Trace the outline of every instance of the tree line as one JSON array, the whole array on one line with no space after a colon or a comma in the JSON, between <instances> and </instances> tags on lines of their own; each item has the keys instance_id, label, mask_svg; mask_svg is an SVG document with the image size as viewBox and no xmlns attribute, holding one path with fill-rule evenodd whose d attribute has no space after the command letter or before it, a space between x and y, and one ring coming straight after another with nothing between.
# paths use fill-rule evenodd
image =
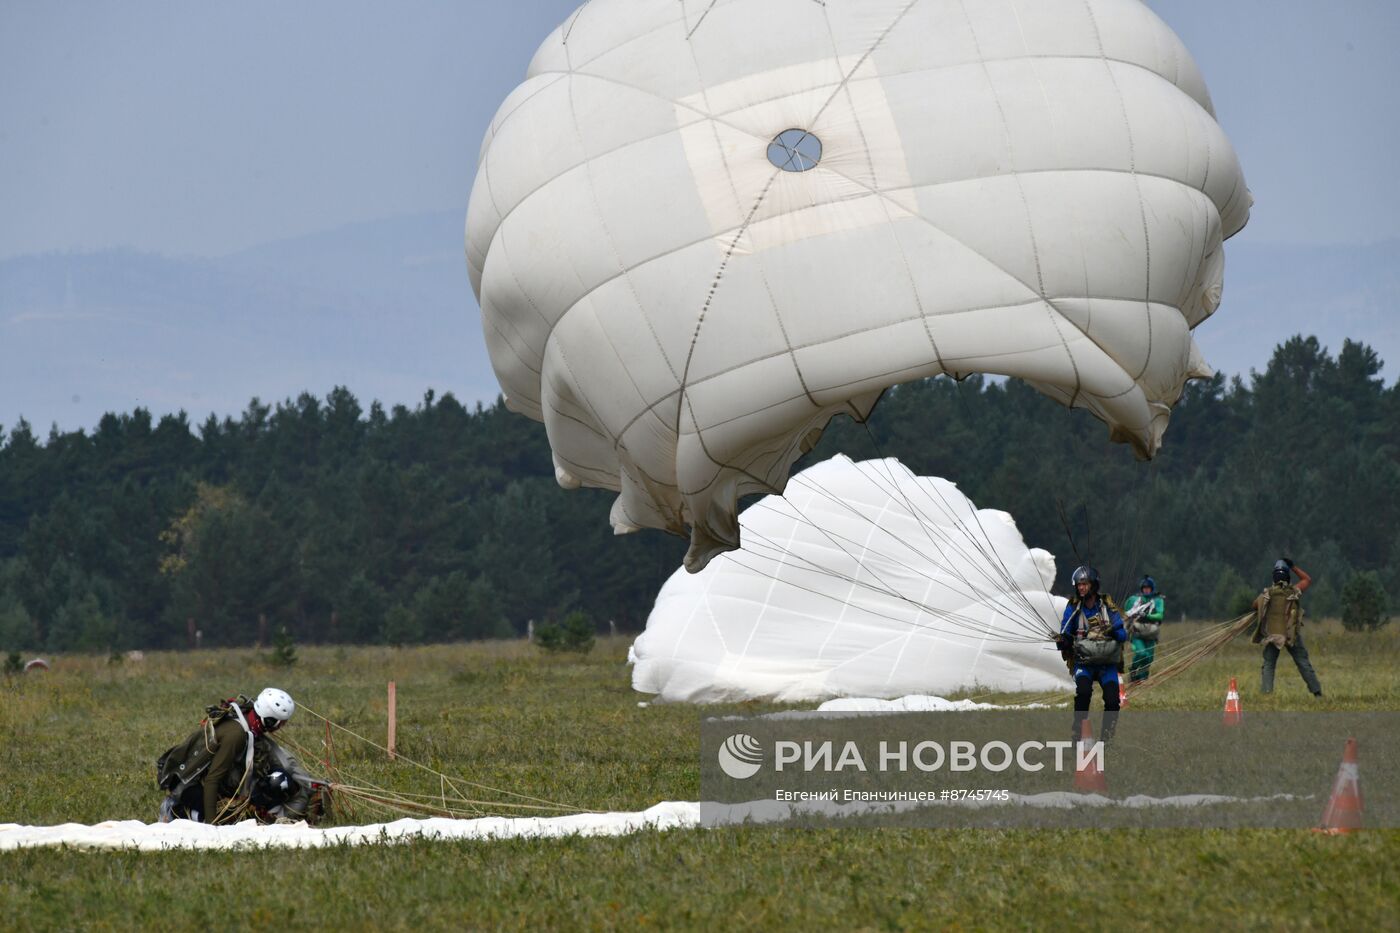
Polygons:
<instances>
[{"instance_id":1,"label":"tree line","mask_svg":"<svg viewBox=\"0 0 1400 933\"><path fill-rule=\"evenodd\" d=\"M639 631L662 583L679 565L686 542L657 531L614 537L607 519L612 493L557 487L543 427L496 404L470 407L430 391L416 407L370 405L368 410L341 386L323 398L308 394L271 406L254 399L242 414L192 425L184 414L154 418L144 409L104 416L93 431L51 432L42 441L23 420L0 437L0 650L106 651L202 645L247 645L284 626L300 641L398 644L522 635L528 623L577 613ZM979 504L1014 514L1028 543L1054 552L1063 578L1080 562L1097 563L1110 590L1124 594L1147 572L1167 595L1170 616L1224 617L1266 585L1274 558L1291 556L1318 581L1306 600L1311 614L1338 614L1342 589L1353 577L1370 575L1392 593L1400 578L1400 390L1383 384L1375 351L1348 341L1334 358L1310 336L1280 344L1263 373L1192 382L1173 414L1161 454L1146 464L1107 440L1105 426L1085 412L1065 410L1018 381L939 378L892 388L865 426L838 417L797 469L842 451L853 457L896 456L919 474L946 476Z\"/></svg>"}]
</instances>

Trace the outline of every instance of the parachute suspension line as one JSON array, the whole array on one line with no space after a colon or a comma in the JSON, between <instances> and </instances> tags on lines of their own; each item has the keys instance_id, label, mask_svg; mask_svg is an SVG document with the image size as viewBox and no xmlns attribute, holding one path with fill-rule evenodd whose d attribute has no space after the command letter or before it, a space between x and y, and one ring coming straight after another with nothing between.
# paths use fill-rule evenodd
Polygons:
<instances>
[{"instance_id":1,"label":"parachute suspension line","mask_svg":"<svg viewBox=\"0 0 1400 933\"><path fill-rule=\"evenodd\" d=\"M864 580L836 570L819 566L809 560L792 554L770 538L748 529L745 534L771 546L769 554L764 554L752 547L748 547L747 553L773 560L784 557L797 563L806 563L813 573L842 581L909 604L929 616L946 621L955 628L966 628L970 634L964 635L956 631L948 632L931 625L898 617L863 607L857 607L861 612L886 621L935 632L941 636L974 638L979 642L987 636L985 620L946 610L941 610L895 590L878 587ZM777 583L836 602L847 603L833 594L821 592L786 578L777 578ZM735 557L746 551L727 552L719 558L730 561L762 577L762 570ZM1038 637L1016 637L999 632L998 638L1005 641L1038 642L1044 640Z\"/></svg>"},{"instance_id":2,"label":"parachute suspension line","mask_svg":"<svg viewBox=\"0 0 1400 933\"><path fill-rule=\"evenodd\" d=\"M794 554L779 543L751 529L746 530L746 536L768 547L766 553L750 544L747 553L770 560L786 559L790 566L806 565L813 573L842 581L851 585L910 604L926 614L972 630L980 641L984 637L986 625L982 620L930 606L886 584L834 536L799 513L799 521L825 534L835 547L847 555L859 570L863 569L879 582L878 586L866 580L831 567L824 567L807 558ZM889 622L936 630L933 626L860 607L860 611ZM775 582L834 601L840 601L839 597L807 587L785 578L776 578ZM740 550L721 555L722 559L727 559L759 576L766 575L762 569L738 559L736 555L746 553ZM879 554L885 559L915 573L921 572L889 555Z\"/></svg>"},{"instance_id":3,"label":"parachute suspension line","mask_svg":"<svg viewBox=\"0 0 1400 933\"><path fill-rule=\"evenodd\" d=\"M1058 515L1078 564L1082 565L1086 562L1077 545L1062 497L1056 496L1055 501Z\"/></svg>"},{"instance_id":4,"label":"parachute suspension line","mask_svg":"<svg viewBox=\"0 0 1400 933\"><path fill-rule=\"evenodd\" d=\"M1167 656L1165 665L1160 668L1154 663L1152 675L1148 680L1140 682L1132 691L1139 694L1155 688L1179 675L1202 660L1218 651L1252 625L1255 619L1255 612L1251 611L1234 619L1213 626L1195 640Z\"/></svg>"},{"instance_id":5,"label":"parachute suspension line","mask_svg":"<svg viewBox=\"0 0 1400 933\"><path fill-rule=\"evenodd\" d=\"M870 568L868 563L859 559L841 542L848 541L853 546L864 548L867 554L873 553L915 575L923 576L926 572L894 557L848 539L841 538L811 520L790 500L785 499L798 520L821 533L859 569L863 569L879 582L879 586L832 567L824 567L808 559L798 557L796 561L805 564L815 572L914 605L929 616L962 626L975 633L978 640L986 640L986 620L938 609L899 591L882 580ZM858 517L862 517L846 502L807 477L799 480L808 483L811 488L838 506L850 510ZM967 583L955 573L949 573L945 586L974 602L984 595L969 586L962 590L951 584L952 579ZM770 547L771 553L791 560L794 556L776 542L765 541ZM997 637L1006 640L1023 640L1037 642L1044 640L1044 634L1036 630L1029 638L1016 639L999 632ZM917 554L919 550L882 527L883 532ZM934 627L886 616L889 621L929 628ZM764 539L761 534L749 529L745 533L750 539ZM748 550L756 556L763 556L751 545ZM762 575L761 571L739 562L744 567ZM1020 622L1014 614L1008 613L1010 620ZM736 551L724 556L732 560ZM873 610L863 610L878 616Z\"/></svg>"},{"instance_id":6,"label":"parachute suspension line","mask_svg":"<svg viewBox=\"0 0 1400 933\"><path fill-rule=\"evenodd\" d=\"M1136 581L1148 568L1142 566L1147 539L1146 528L1150 515L1142 514L1156 503L1159 474L1157 467L1158 462L1155 458L1147 464L1147 475L1139 482L1136 515L1130 531L1125 527L1124 536L1128 539L1125 551L1129 556L1130 561L1129 566L1137 569L1129 573L1129 580L1137 593ZM1146 496L1143 493L1143 486L1148 487Z\"/></svg>"},{"instance_id":7,"label":"parachute suspension line","mask_svg":"<svg viewBox=\"0 0 1400 933\"><path fill-rule=\"evenodd\" d=\"M1182 644L1166 651L1159 652L1150 679L1126 686L1129 698L1140 696L1187 671L1196 664L1214 654L1244 631L1254 622L1255 614L1251 612L1236 618L1210 625L1203 631ZM1062 691L1037 696L1027 700L1027 704L1049 702L1063 697ZM996 696L999 692L983 693L970 699L978 700Z\"/></svg>"},{"instance_id":8,"label":"parachute suspension line","mask_svg":"<svg viewBox=\"0 0 1400 933\"><path fill-rule=\"evenodd\" d=\"M1040 633L1045 621L1039 612L1020 588L999 554L981 520L979 511L973 505L972 512L977 534L973 534L969 524L954 512L947 499L935 484L919 482L916 476L915 485L932 504L936 493L943 514L964 531L964 537L976 549L981 561L969 561L974 567L992 568L1000 579L987 581L994 586L999 585L1003 593L1022 607L1028 615L1021 620ZM863 422L862 426L880 458L892 488L900 493L912 514L918 519L932 542L934 532L943 533L937 523L923 521L926 517L909 499L895 477L868 422ZM950 535L945 535L945 544L956 548L962 556L966 556L959 543ZM1046 625L1044 634L1053 635Z\"/></svg>"},{"instance_id":9,"label":"parachute suspension line","mask_svg":"<svg viewBox=\"0 0 1400 933\"><path fill-rule=\"evenodd\" d=\"M798 520L819 532L848 557L854 565L864 569L881 584L882 589L872 587L876 591L918 606L934 618L950 618L949 614L935 609L900 592L880 578L869 566L838 541L834 534L809 518L784 494L783 499L792 509ZM865 518L850 504L807 475L796 480L806 484L819 495L858 518ZM987 595L976 588L971 581L953 569L944 567L949 571L949 577L963 584L963 589L948 584L950 589L972 600L980 599ZM885 528L880 528L883 533L912 552L937 563L913 544ZM922 568L916 568L890 555L875 551L878 555L912 573L923 576L925 572ZM817 571L854 583L852 578L832 568L821 567L808 561ZM978 620L976 627L980 635L985 635L986 623ZM1008 618L1019 624L1025 624L1025 620L1018 618L1015 613L1007 613ZM1044 633L1033 627L1036 641L1044 638ZM872 550L867 544L865 548L868 554Z\"/></svg>"},{"instance_id":10,"label":"parachute suspension line","mask_svg":"<svg viewBox=\"0 0 1400 933\"><path fill-rule=\"evenodd\" d=\"M975 565L979 562L969 556L957 539L943 531L938 525L927 520L927 516L903 495L896 480L893 494L867 475L867 479L880 490L894 497L899 494L904 499L910 513L919 523L927 538L938 549L940 542L934 539L936 534L943 536L942 549L943 554L951 552L968 559L968 563ZM965 585L966 589L961 591L950 586L954 591L973 599L985 598L988 594L979 590L972 580L952 567L943 566L949 575ZM909 541L895 535L887 529L883 529L886 534L898 541L913 552L935 564L939 562ZM811 485L828 498L854 513L850 506L820 487L816 482ZM1015 612L1008 612L1008 617L1019 624L1024 624L1028 621L1018 617ZM982 554L985 563L992 563L995 555ZM921 569L908 567L912 572L922 574ZM945 514L951 514L950 510L945 509ZM1016 591L1012 585L1008 590ZM1031 619L1035 616L1032 610Z\"/></svg>"},{"instance_id":11,"label":"parachute suspension line","mask_svg":"<svg viewBox=\"0 0 1400 933\"><path fill-rule=\"evenodd\" d=\"M935 484L916 483L923 495L964 533L962 537L972 546L980 560L971 560L958 538L945 533L936 522L925 521L926 515L905 497L911 513L916 516L933 544L937 547L939 542L933 540L933 532L944 535L944 548L953 550L961 556L969 557L969 562L989 584L1026 611L1026 617L1017 620L1027 625L1038 633L1043 632L1037 622L1042 620L1040 614L1017 584L1009 569L1002 560L984 525L977 510L973 509L975 521L971 524L956 514L943 494ZM891 485L903 495L903 491L894 478L890 477ZM937 494L937 503L932 497ZM965 578L971 586L972 580Z\"/></svg>"},{"instance_id":12,"label":"parachute suspension line","mask_svg":"<svg viewBox=\"0 0 1400 933\"><path fill-rule=\"evenodd\" d=\"M847 556L858 570L863 569L881 585L876 585L832 567L824 567L811 560L787 552L783 546L750 529L745 532L751 538L769 545L771 554L787 558L805 564L816 572L914 605L935 618L945 618L951 621L965 620L967 625L975 627L980 636L986 626L982 621L939 610L900 592L875 574L867 562L861 560L842 542L847 542L854 547L862 547L867 554L873 552L885 560L915 575L922 575L923 571L893 556L871 548L868 542L864 544L839 536L812 520L791 500L783 497L798 522L814 529L828 539L836 549ZM859 518L865 518L846 502L806 476L798 480L807 484L820 495ZM884 533L917 554L918 549L882 527ZM970 590L959 594L975 600L979 594ZM750 547L750 552L762 557L756 548ZM727 557L734 559L735 552L730 552ZM903 621L889 617L889 621ZM741 563L747 569L755 569ZM958 588L950 586L956 593Z\"/></svg>"},{"instance_id":13,"label":"parachute suspension line","mask_svg":"<svg viewBox=\"0 0 1400 933\"><path fill-rule=\"evenodd\" d=\"M354 820L358 820L358 804L367 804L400 813L410 812L400 807L391 805L387 801L407 796L382 787L362 777L357 779L355 784L344 778L338 768L336 773L330 775L330 788L335 797L336 805L344 807L347 816ZM483 816L489 814L472 805L469 811L457 811L448 809L445 798L441 816ZM304 756L308 754L307 750L288 738L280 740L293 750ZM506 802L494 804L503 807L513 807L517 805ZM454 802L462 800L454 786Z\"/></svg>"},{"instance_id":14,"label":"parachute suspension line","mask_svg":"<svg viewBox=\"0 0 1400 933\"><path fill-rule=\"evenodd\" d=\"M463 778L458 778L463 785L522 800L557 810L571 812L598 812L598 811L575 807L551 800L495 787ZM389 749L323 716L302 703L297 705L308 714L324 722L358 740L387 754ZM395 758L444 780L456 790L454 779L438 770L407 757L400 752L396 752ZM507 806L522 806L518 804L503 804Z\"/></svg>"},{"instance_id":15,"label":"parachute suspension line","mask_svg":"<svg viewBox=\"0 0 1400 933\"><path fill-rule=\"evenodd\" d=\"M964 532L964 537L976 550L981 561L968 560L973 567L994 568L1000 577L1000 581L989 581L993 586L999 583L1002 591L1026 610L1028 616L1021 620L1038 629L1035 623L1039 614L1026 596L1015 583L1014 578L996 551L975 507L972 511L981 540L970 529L967 522L953 512L946 498L935 484L923 483L916 480L916 486L932 504L933 494L937 495L942 513ZM881 459L892 488L904 498L911 513L919 520L927 536L938 547L938 542L933 540L935 533L944 534L937 523L924 520L928 517L910 501L895 477L868 423L863 423L863 427ZM959 542L950 535L945 535L945 551L949 546L962 556L968 556Z\"/></svg>"}]
</instances>

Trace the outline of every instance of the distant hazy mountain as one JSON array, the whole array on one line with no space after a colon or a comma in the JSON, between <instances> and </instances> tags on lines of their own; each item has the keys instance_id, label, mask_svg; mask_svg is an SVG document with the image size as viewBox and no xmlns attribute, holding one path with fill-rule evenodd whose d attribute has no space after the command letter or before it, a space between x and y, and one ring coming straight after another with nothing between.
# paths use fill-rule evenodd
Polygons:
<instances>
[{"instance_id":1,"label":"distant hazy mountain","mask_svg":"<svg viewBox=\"0 0 1400 933\"><path fill-rule=\"evenodd\" d=\"M216 259L167 257L123 251L23 257L0 262L0 423L9 428L23 414L43 433L55 421L63 430L93 426L103 413L145 406L158 415L184 408L196 422L211 411L221 416L241 412L253 396L273 402L308 390L322 396L337 384L347 385L363 402L416 405L428 388L452 392L465 402L494 399L498 391L485 351L462 252L462 211L389 219L275 243ZM1293 333L1315 333L1336 352L1345 336L1366 340L1387 360L1388 381L1400 366L1400 241L1358 248L1254 246L1246 234L1227 248L1226 298L1219 313L1196 332L1209 362L1229 374L1265 366L1275 344Z\"/></svg>"},{"instance_id":2,"label":"distant hazy mountain","mask_svg":"<svg viewBox=\"0 0 1400 933\"><path fill-rule=\"evenodd\" d=\"M272 244L217 259L179 258L120 251L23 257L0 262L0 422L9 427L23 414L42 432L54 421L64 430L94 425L103 412L145 406L158 414L184 408L196 421L211 411L220 415L240 413L254 395L271 402L308 390L323 395L338 383L348 386L361 400L414 405L430 387L468 401L493 399L498 390L487 360L462 251L463 218L455 212L391 219Z\"/></svg>"}]
</instances>

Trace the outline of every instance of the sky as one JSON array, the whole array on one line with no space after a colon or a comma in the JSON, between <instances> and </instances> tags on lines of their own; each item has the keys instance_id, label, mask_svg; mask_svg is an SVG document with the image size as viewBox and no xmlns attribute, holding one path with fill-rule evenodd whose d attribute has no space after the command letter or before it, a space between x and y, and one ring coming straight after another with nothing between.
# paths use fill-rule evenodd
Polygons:
<instances>
[{"instance_id":1,"label":"sky","mask_svg":"<svg viewBox=\"0 0 1400 933\"><path fill-rule=\"evenodd\" d=\"M0 260L37 253L128 248L176 256L217 257L291 238L389 217L447 211L465 214L481 137L498 104L522 77L536 45L573 10L573 0L410 0L370 3L354 0L238 3L77 0L0 0ZM1256 202L1244 239L1256 245L1335 246L1371 244L1400 238L1400 111L1391 90L1400 85L1400 3L1390 0L1155 0L1150 5L1179 33L1205 73L1221 123L1235 144Z\"/></svg>"}]
</instances>

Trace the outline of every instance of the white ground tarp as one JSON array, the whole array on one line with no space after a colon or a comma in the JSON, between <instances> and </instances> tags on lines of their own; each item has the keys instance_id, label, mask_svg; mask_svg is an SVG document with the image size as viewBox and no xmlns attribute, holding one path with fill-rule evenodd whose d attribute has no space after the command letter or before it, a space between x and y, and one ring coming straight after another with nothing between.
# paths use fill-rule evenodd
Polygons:
<instances>
[{"instance_id":1,"label":"white ground tarp","mask_svg":"<svg viewBox=\"0 0 1400 933\"><path fill-rule=\"evenodd\" d=\"M54 826L30 826L0 823L0 850L62 845L84 848L158 851L174 848L220 850L263 847L298 848L402 842L424 837L447 840L562 837L571 835L602 836L623 835L649 829L658 830L699 825L699 804L687 802L663 802L639 812L585 813L546 818L406 819L380 824L316 828L303 823L262 826L251 820L232 825L217 826L179 820L164 824L146 824L136 820L114 821L91 825L71 823Z\"/></svg>"},{"instance_id":2,"label":"white ground tarp","mask_svg":"<svg viewBox=\"0 0 1400 933\"><path fill-rule=\"evenodd\" d=\"M262 848L313 848L338 845L392 844L418 840L489 840L524 837L543 838L577 835L616 836L651 830L692 829L701 827L701 804L694 802L663 802L641 812L580 814L556 818L406 819L384 824L316 829L303 824L261 826L252 821L229 826L209 826L182 820L166 824L145 824L135 820L86 825L30 826L0 823L0 851L62 845L78 848L156 851L176 849L243 850ZM1187 808L1297 799L1289 794L1247 798L1199 794L1161 798L1134 796L1118 800L1096 794L1052 792L1030 795L1012 795L1009 801L832 802L828 801L789 802L760 800L714 808L707 816L708 825L781 823L798 817L821 816L836 818L900 812L934 806L976 809L1003 806L1058 810L1082 808Z\"/></svg>"},{"instance_id":3,"label":"white ground tarp","mask_svg":"<svg viewBox=\"0 0 1400 933\"><path fill-rule=\"evenodd\" d=\"M632 647L634 689L674 702L728 702L758 699L802 703L850 696L880 698L965 691L1045 692L1071 689L1065 667L1051 640L1065 603L1048 592L1056 576L1054 558L1044 550L1027 548L1010 514L977 507L948 480L917 476L893 458L857 463L838 455L795 476L782 496L767 496L743 512L744 547L718 557L696 575L678 569L661 589L645 630Z\"/></svg>"},{"instance_id":4,"label":"white ground tarp","mask_svg":"<svg viewBox=\"0 0 1400 933\"><path fill-rule=\"evenodd\" d=\"M930 712L948 712L1015 709L1051 709L1063 704L1043 703L1013 704L1009 705L980 702L968 699L952 700L937 696L913 695L891 699L852 697L840 698L822 703L818 708L819 712L845 713Z\"/></svg>"}]
</instances>

